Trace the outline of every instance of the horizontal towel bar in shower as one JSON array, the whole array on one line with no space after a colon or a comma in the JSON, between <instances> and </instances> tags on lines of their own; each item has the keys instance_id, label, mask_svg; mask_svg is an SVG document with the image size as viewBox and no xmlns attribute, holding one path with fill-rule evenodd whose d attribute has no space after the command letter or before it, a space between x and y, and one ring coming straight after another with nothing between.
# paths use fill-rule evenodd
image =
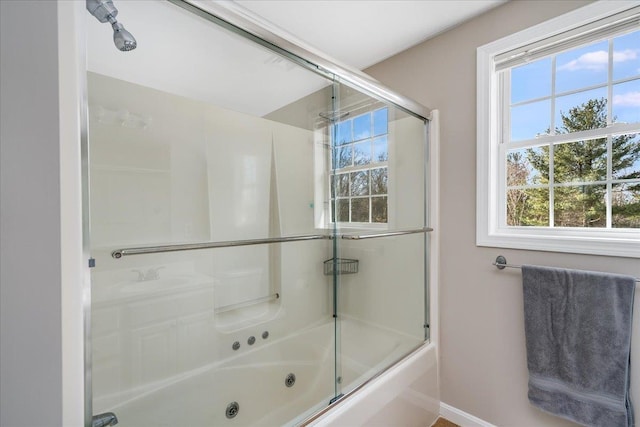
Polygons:
<instances>
[{"instance_id":1,"label":"horizontal towel bar in shower","mask_svg":"<svg viewBox=\"0 0 640 427\"><path fill-rule=\"evenodd\" d=\"M519 265L508 264L506 258L503 256L499 255L496 259L492 264L493 265L497 268L501 270L505 268L510 268L521 269L522 267L523 266ZM640 283L640 278L635 278L636 283Z\"/></svg>"},{"instance_id":2,"label":"horizontal towel bar in shower","mask_svg":"<svg viewBox=\"0 0 640 427\"><path fill-rule=\"evenodd\" d=\"M218 248L264 244L314 240L323 239L331 239L332 237L328 235L300 235L296 236L280 237L258 239L238 240L232 241L212 242L188 244L183 244L159 246L121 249L112 252L112 257L118 259L124 256L146 254L205 249Z\"/></svg>"},{"instance_id":3,"label":"horizontal towel bar in shower","mask_svg":"<svg viewBox=\"0 0 640 427\"><path fill-rule=\"evenodd\" d=\"M341 238L351 240L358 240L375 238L396 236L409 234L422 233L433 231L431 228L425 227L424 228L360 235L302 235L283 237L214 242L169 245L119 249L111 252L112 258L119 259L125 256L160 253L193 250L219 248L265 244L327 239Z\"/></svg>"},{"instance_id":4,"label":"horizontal towel bar in shower","mask_svg":"<svg viewBox=\"0 0 640 427\"><path fill-rule=\"evenodd\" d=\"M376 238L397 236L411 234L424 233L433 231L433 229L428 227L423 227L423 228L385 232L369 234L351 235L339 235L340 239L355 240L360 240Z\"/></svg>"},{"instance_id":5,"label":"horizontal towel bar in shower","mask_svg":"<svg viewBox=\"0 0 640 427\"><path fill-rule=\"evenodd\" d=\"M281 298L279 293L273 293L275 294L268 295L264 297L261 297L236 303L218 307L214 309L215 314L219 314L233 310L246 307L262 302L267 302Z\"/></svg>"}]
</instances>

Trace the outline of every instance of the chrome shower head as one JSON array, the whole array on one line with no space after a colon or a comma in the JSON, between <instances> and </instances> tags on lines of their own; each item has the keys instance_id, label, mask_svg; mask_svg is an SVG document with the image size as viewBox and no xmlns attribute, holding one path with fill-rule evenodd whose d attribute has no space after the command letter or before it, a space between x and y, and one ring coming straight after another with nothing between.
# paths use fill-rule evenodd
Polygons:
<instances>
[{"instance_id":1,"label":"chrome shower head","mask_svg":"<svg viewBox=\"0 0 640 427\"><path fill-rule=\"evenodd\" d=\"M137 42L135 38L126 30L122 24L116 22L111 25L114 31L113 37L114 41L117 48L121 51L129 51L135 49L137 46Z\"/></svg>"},{"instance_id":2,"label":"chrome shower head","mask_svg":"<svg viewBox=\"0 0 640 427\"><path fill-rule=\"evenodd\" d=\"M119 23L116 19L118 12L117 8L113 4L112 0L86 0L86 8L99 22L103 23L110 22L115 33L113 34L114 42L117 48L122 51L129 51L135 49L137 45L135 38L126 30L125 30L123 25Z\"/></svg>"}]
</instances>

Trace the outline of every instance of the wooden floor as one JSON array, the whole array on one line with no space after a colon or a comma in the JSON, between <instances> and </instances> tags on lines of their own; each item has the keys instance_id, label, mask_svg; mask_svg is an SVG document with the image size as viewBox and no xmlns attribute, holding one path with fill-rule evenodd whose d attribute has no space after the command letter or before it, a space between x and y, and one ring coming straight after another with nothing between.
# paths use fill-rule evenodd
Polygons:
<instances>
[{"instance_id":1,"label":"wooden floor","mask_svg":"<svg viewBox=\"0 0 640 427\"><path fill-rule=\"evenodd\" d=\"M436 422L431 426L434 427L460 427L460 426L449 421L441 417L436 420Z\"/></svg>"}]
</instances>

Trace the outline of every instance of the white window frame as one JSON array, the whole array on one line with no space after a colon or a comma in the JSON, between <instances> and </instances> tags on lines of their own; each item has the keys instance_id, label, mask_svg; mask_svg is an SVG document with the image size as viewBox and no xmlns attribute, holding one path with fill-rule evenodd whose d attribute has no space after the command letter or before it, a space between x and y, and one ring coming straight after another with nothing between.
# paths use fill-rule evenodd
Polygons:
<instances>
[{"instance_id":1,"label":"white window frame","mask_svg":"<svg viewBox=\"0 0 640 427\"><path fill-rule=\"evenodd\" d=\"M501 130L499 77L495 69L495 60L498 55L562 34L637 6L637 2L603 0L589 5L525 30L477 48L477 215L476 245L483 246L629 257L640 258L640 230L626 229L597 229L541 227L518 227L502 225L500 218L504 218L501 193L505 191L506 185L504 177L500 143Z\"/></svg>"}]
</instances>

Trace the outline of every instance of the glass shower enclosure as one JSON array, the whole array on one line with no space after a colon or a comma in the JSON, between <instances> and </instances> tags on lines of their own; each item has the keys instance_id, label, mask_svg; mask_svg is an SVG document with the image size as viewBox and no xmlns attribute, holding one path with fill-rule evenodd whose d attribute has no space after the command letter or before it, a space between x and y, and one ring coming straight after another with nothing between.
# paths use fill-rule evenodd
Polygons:
<instances>
[{"instance_id":1,"label":"glass shower enclosure","mask_svg":"<svg viewBox=\"0 0 640 427\"><path fill-rule=\"evenodd\" d=\"M188 1L119 1L120 15L139 42L136 51L117 52L103 26L87 15L88 199L89 249L92 257L89 361L92 414L114 412L122 426L249 426L298 425L355 390L428 340L428 121L423 110L415 111L362 75L327 66L314 56L305 57L294 45L269 38L268 31L227 7L214 4L196 7Z\"/></svg>"}]
</instances>

